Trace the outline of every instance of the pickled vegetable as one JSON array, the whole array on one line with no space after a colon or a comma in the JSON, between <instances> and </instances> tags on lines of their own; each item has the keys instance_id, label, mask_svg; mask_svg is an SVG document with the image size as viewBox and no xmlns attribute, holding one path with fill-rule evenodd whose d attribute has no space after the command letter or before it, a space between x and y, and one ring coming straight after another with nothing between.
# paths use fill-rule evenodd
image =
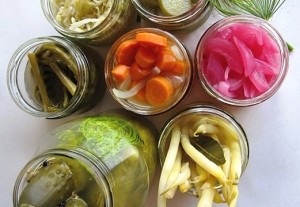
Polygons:
<instances>
[{"instance_id":1,"label":"pickled vegetable","mask_svg":"<svg viewBox=\"0 0 300 207\"><path fill-rule=\"evenodd\" d=\"M114 115L110 113L96 117L91 117L68 123L52 133L51 136L56 136L58 142L57 148L75 151L86 151L99 158L101 165L91 167L81 160L54 154L36 167L27 171L27 182L21 194L19 202L20 207L30 206L39 207L71 206L86 207L105 207L105 194L102 184L97 176L99 172L92 170L96 167L100 168L105 165L103 175L105 182L112 182L108 189L113 196L113 202L115 207L140 207L145 201L149 187L149 182L152 180L155 169L157 157L156 156L155 139L156 131L149 126L145 127L147 123L140 120L136 120L128 115Z\"/></svg>"},{"instance_id":2,"label":"pickled vegetable","mask_svg":"<svg viewBox=\"0 0 300 207\"><path fill-rule=\"evenodd\" d=\"M159 183L157 207L165 207L167 200L173 198L177 189L184 193L188 191L199 197L199 202L198 206L211 206L215 203L226 203L230 206L236 206L238 191L237 187L242 171L242 157L238 134L232 126L224 120L212 115L202 114L204 115L193 115L187 116L182 119L177 121L168 136L170 141L166 148L167 152L164 161ZM177 169L179 164L180 170Z\"/></svg>"},{"instance_id":3,"label":"pickled vegetable","mask_svg":"<svg viewBox=\"0 0 300 207\"><path fill-rule=\"evenodd\" d=\"M65 28L73 31L80 32L85 32L90 30L94 28L105 20L110 12L112 8L114 1L106 0L101 1L97 0L54 0L51 2L55 5L52 6L57 9L55 17L58 22Z\"/></svg>"},{"instance_id":4,"label":"pickled vegetable","mask_svg":"<svg viewBox=\"0 0 300 207\"><path fill-rule=\"evenodd\" d=\"M171 0L140 0L142 5L146 8L150 8L152 12L153 11L156 11L153 13L163 16L178 16L183 14L187 12L193 8L196 4L202 4L200 3L204 0L175 0L177 1Z\"/></svg>"},{"instance_id":5,"label":"pickled vegetable","mask_svg":"<svg viewBox=\"0 0 300 207\"><path fill-rule=\"evenodd\" d=\"M78 69L75 62L70 55L65 49L60 46L53 44L47 43L38 48L34 53L29 53L28 56L29 62L29 66L31 70L36 84L35 95L35 99L42 106L42 110L46 112L53 112L58 111L67 106L70 100L75 93L77 88L77 83Z\"/></svg>"},{"instance_id":6,"label":"pickled vegetable","mask_svg":"<svg viewBox=\"0 0 300 207\"><path fill-rule=\"evenodd\" d=\"M38 166L35 170L28 172L28 183L22 192L19 202L21 207L27 206L42 207L50 207L63 205L67 206L67 203L77 201L78 197L73 194L83 195L83 198L88 199L84 193L89 187L94 182L96 182L92 176L86 168L78 161L71 158L64 157L60 156L55 156L50 158L51 162L45 161ZM97 194L101 197L101 194L99 190L96 190ZM86 202L81 199L84 203ZM85 206L83 205L77 205L80 206ZM95 205L89 205L92 206L97 206Z\"/></svg>"},{"instance_id":7,"label":"pickled vegetable","mask_svg":"<svg viewBox=\"0 0 300 207\"><path fill-rule=\"evenodd\" d=\"M168 41L167 37L149 32L138 32L134 39L126 40L119 45L115 53L115 59L116 59L114 67L111 71L112 78L114 82L115 88L112 89L113 94L118 98L127 99L135 103L147 106L162 106L167 104L181 87L183 87L186 77L186 72L188 68L188 63L184 61L183 55L178 46L172 44Z\"/></svg>"},{"instance_id":8,"label":"pickled vegetable","mask_svg":"<svg viewBox=\"0 0 300 207\"><path fill-rule=\"evenodd\" d=\"M276 81L281 69L281 53L278 45L271 35L263 28L259 25L246 23L235 23L219 29L205 41L203 52L203 60L201 64L203 74L208 82L214 89L227 98L242 100L255 98L267 92L273 85Z\"/></svg>"}]
</instances>

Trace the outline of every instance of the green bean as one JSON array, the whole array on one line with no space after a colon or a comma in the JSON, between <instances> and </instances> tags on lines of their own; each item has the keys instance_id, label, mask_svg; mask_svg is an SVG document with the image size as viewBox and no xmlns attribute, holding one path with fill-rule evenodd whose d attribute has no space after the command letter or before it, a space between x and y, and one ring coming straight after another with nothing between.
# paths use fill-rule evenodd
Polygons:
<instances>
[{"instance_id":1,"label":"green bean","mask_svg":"<svg viewBox=\"0 0 300 207\"><path fill-rule=\"evenodd\" d=\"M171 186L176 180L180 172L181 166L182 154L180 148L177 153L175 163L166 183L166 186ZM177 189L177 187L174 188L168 191L163 195L166 199L172 199ZM165 187L164 191L168 190Z\"/></svg>"},{"instance_id":2,"label":"green bean","mask_svg":"<svg viewBox=\"0 0 300 207\"><path fill-rule=\"evenodd\" d=\"M189 140L189 136L186 134L182 133L181 136L181 143L183 148L188 156L192 158L197 164L203 168L210 174L214 176L219 179L220 184L226 184L227 180L224 173L221 168L211 161L204 155L192 146L192 145Z\"/></svg>"},{"instance_id":3,"label":"green bean","mask_svg":"<svg viewBox=\"0 0 300 207\"><path fill-rule=\"evenodd\" d=\"M173 127L172 133L172 137L168 151L163 165L161 174L159 182L158 194L157 207L162 207L166 206L166 199L162 196L161 195L163 192L165 188L167 180L173 168L176 158L177 153L179 148L180 140L180 130L178 126L177 125Z\"/></svg>"},{"instance_id":4,"label":"green bean","mask_svg":"<svg viewBox=\"0 0 300 207\"><path fill-rule=\"evenodd\" d=\"M202 193L198 204L197 207L204 207L213 206L213 201L215 193L215 189L212 188L215 186L215 181L216 181L214 177L210 176L203 185L202 188Z\"/></svg>"},{"instance_id":5,"label":"green bean","mask_svg":"<svg viewBox=\"0 0 300 207\"><path fill-rule=\"evenodd\" d=\"M42 45L38 52L38 53L43 52L48 50L49 51L53 54L57 56L59 58L65 63L75 76L76 78L78 75L78 69L71 56L68 54L62 49L54 44L45 44L43 45Z\"/></svg>"},{"instance_id":6,"label":"green bean","mask_svg":"<svg viewBox=\"0 0 300 207\"><path fill-rule=\"evenodd\" d=\"M55 62L51 61L49 61L49 65L53 71L57 76L62 83L68 90L70 92L72 96L74 96L76 89L77 88L75 84L65 75L61 69Z\"/></svg>"},{"instance_id":7,"label":"green bean","mask_svg":"<svg viewBox=\"0 0 300 207\"><path fill-rule=\"evenodd\" d=\"M31 65L31 69L33 73L38 89L41 96L43 109L44 111L48 111L48 107L50 104L49 98L46 90L46 86L43 78L41 72L37 59L36 54L34 53L28 53L27 55L30 63Z\"/></svg>"}]
</instances>

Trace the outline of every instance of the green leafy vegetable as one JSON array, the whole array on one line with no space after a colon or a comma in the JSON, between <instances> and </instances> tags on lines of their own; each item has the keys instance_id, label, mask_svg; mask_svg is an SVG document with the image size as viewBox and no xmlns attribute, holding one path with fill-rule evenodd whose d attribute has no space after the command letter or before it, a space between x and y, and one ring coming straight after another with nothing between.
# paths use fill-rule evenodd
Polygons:
<instances>
[{"instance_id":1,"label":"green leafy vegetable","mask_svg":"<svg viewBox=\"0 0 300 207\"><path fill-rule=\"evenodd\" d=\"M200 134L200 135L196 137L192 137L190 140L191 144L199 151L203 154L210 160L216 164L219 165L221 165L225 163L225 159L223 149L217 141L210 137L205 135Z\"/></svg>"},{"instance_id":2,"label":"green leafy vegetable","mask_svg":"<svg viewBox=\"0 0 300 207\"><path fill-rule=\"evenodd\" d=\"M269 20L285 1L286 0L210 0L211 3L222 13L229 16L231 15L244 14L250 14L255 16L260 17L266 20Z\"/></svg>"},{"instance_id":3,"label":"green leafy vegetable","mask_svg":"<svg viewBox=\"0 0 300 207\"><path fill-rule=\"evenodd\" d=\"M116 117L102 116L100 117L91 117L83 120L76 131L70 130L66 130L60 133L59 137L61 142L59 143L63 146L83 146L96 154L100 157L105 157L113 155L119 152L123 148L128 145L131 144L138 146L144 142L140 137L137 131L132 124L122 119Z\"/></svg>"}]
</instances>

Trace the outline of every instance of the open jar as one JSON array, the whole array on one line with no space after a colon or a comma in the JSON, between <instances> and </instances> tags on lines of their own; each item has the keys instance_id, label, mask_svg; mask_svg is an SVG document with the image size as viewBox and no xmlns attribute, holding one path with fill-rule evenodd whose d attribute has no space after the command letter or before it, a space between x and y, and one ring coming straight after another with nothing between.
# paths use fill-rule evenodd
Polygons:
<instances>
[{"instance_id":1,"label":"open jar","mask_svg":"<svg viewBox=\"0 0 300 207\"><path fill-rule=\"evenodd\" d=\"M96 45L102 45L111 43L120 36L131 28L135 24L137 17L136 12L130 0L116 0L94 1L89 1L85 0L79 1L72 1L60 0L56 1L46 0L41 0L42 9L49 23L61 34L67 37L85 44Z\"/></svg>"},{"instance_id":2,"label":"open jar","mask_svg":"<svg viewBox=\"0 0 300 207\"><path fill-rule=\"evenodd\" d=\"M193 30L202 25L208 18L211 12L213 7L210 5L208 0L200 0L196 1L190 0L187 1L173 2L169 0L131 0L134 6L140 15L149 23L154 26L165 30L169 30L188 31Z\"/></svg>"},{"instance_id":3,"label":"open jar","mask_svg":"<svg viewBox=\"0 0 300 207\"><path fill-rule=\"evenodd\" d=\"M200 203L205 201L207 206L212 206L213 202L222 203L227 203L231 206L236 206L237 197L238 191L237 186L241 176L246 169L249 157L249 148L246 135L241 125L228 113L218 108L207 105L191 105L174 115L165 125L161 133L159 143L159 156L162 169L159 185L158 194L158 206L174 196L177 188L182 192L187 192L199 198Z\"/></svg>"},{"instance_id":4,"label":"open jar","mask_svg":"<svg viewBox=\"0 0 300 207\"><path fill-rule=\"evenodd\" d=\"M11 58L8 66L7 75L7 83L10 94L16 104L24 111L34 116L39 117L52 119L65 117L75 113L81 113L86 111L95 106L100 98L104 95L106 88L104 76L100 74L103 69L103 62L100 56L96 55L94 51L86 47L80 47L69 40L61 37L50 36L48 37L42 37L29 40L20 46L15 52Z\"/></svg>"},{"instance_id":5,"label":"open jar","mask_svg":"<svg viewBox=\"0 0 300 207\"><path fill-rule=\"evenodd\" d=\"M101 207L142 207L148 194L150 184L154 175L157 159L157 131L149 121L142 117L124 110L113 110L96 116L75 120L64 124L51 131L45 138L43 144L38 148L37 155L27 163L20 173L16 181L14 189L14 207L27 206L78 206Z\"/></svg>"},{"instance_id":6,"label":"open jar","mask_svg":"<svg viewBox=\"0 0 300 207\"><path fill-rule=\"evenodd\" d=\"M239 15L224 18L218 21L209 28L200 39L195 52L195 66L197 69L199 79L203 87L211 96L224 103L237 106L246 106L258 104L270 98L280 87L288 71L289 55L287 47L285 42L277 30L266 21L257 17L246 15Z\"/></svg>"},{"instance_id":7,"label":"open jar","mask_svg":"<svg viewBox=\"0 0 300 207\"><path fill-rule=\"evenodd\" d=\"M183 44L178 41L173 35L159 29L151 28L141 28L130 31L118 39L111 47L106 58L104 70L107 86L113 97L126 109L142 115L151 115L161 113L170 109L180 102L188 92L192 83L193 71L190 56Z\"/></svg>"}]
</instances>

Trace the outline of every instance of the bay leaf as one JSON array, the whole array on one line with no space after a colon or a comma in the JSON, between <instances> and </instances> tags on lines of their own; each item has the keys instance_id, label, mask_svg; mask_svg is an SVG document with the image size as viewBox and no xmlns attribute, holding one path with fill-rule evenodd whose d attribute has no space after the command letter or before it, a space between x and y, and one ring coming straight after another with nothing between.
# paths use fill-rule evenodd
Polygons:
<instances>
[{"instance_id":1,"label":"bay leaf","mask_svg":"<svg viewBox=\"0 0 300 207\"><path fill-rule=\"evenodd\" d=\"M216 165L220 165L224 164L226 160L225 161L224 152L222 146L215 140L212 137L201 134L200 134L196 137L194 137L190 138L190 141L193 146L205 156L210 160L216 164Z\"/></svg>"}]
</instances>

